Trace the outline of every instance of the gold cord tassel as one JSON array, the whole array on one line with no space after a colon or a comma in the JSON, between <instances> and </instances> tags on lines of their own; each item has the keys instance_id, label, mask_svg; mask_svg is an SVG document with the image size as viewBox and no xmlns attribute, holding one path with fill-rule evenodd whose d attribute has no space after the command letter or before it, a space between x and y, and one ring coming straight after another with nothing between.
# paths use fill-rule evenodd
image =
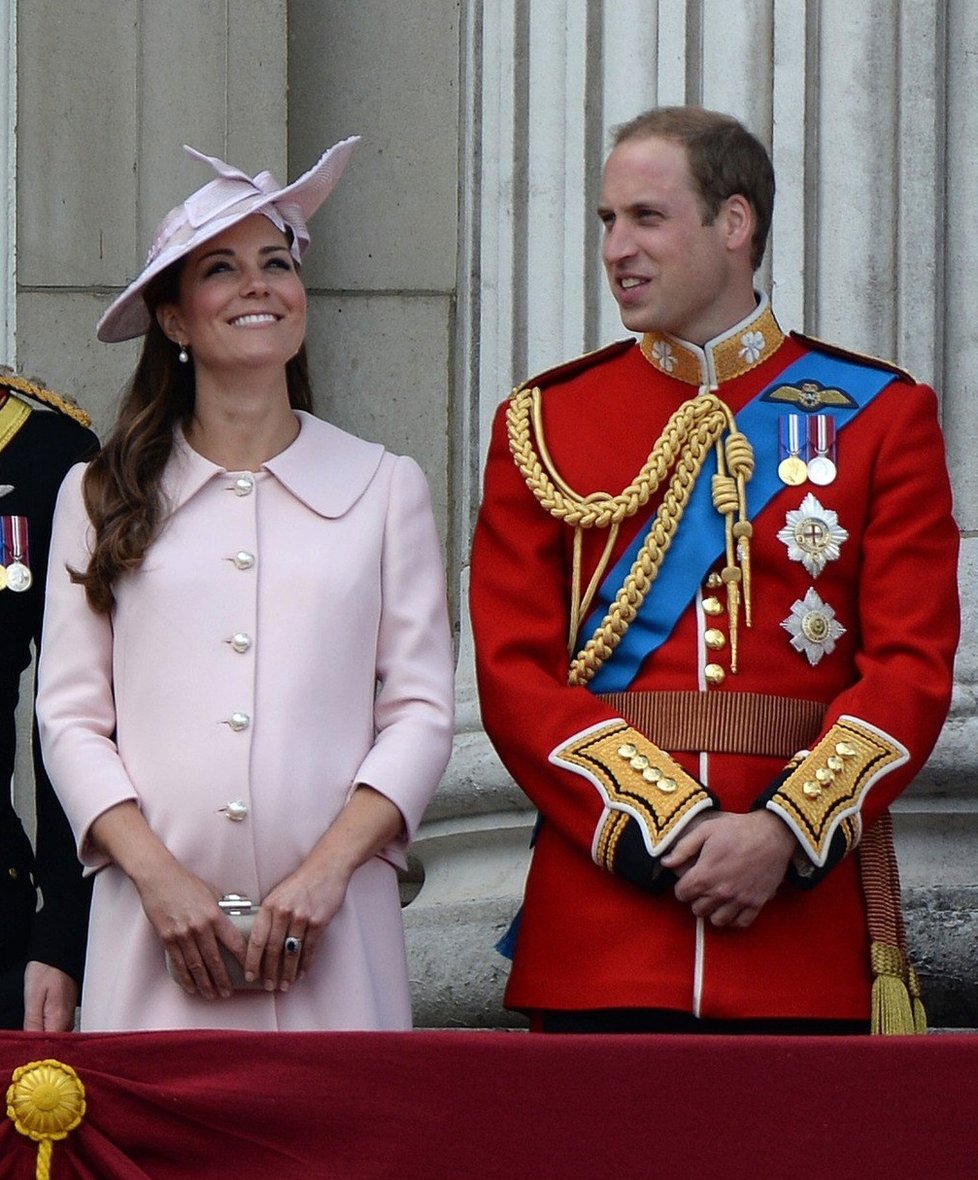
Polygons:
<instances>
[{"instance_id":1,"label":"gold cord tassel","mask_svg":"<svg viewBox=\"0 0 978 1180\"><path fill-rule=\"evenodd\" d=\"M870 951L873 980L871 998L871 1033L887 1035L903 1035L926 1031L926 1017L920 997L919 979L909 963L906 933L901 904L899 873L893 845L892 822L889 812L885 812L864 834L858 850L861 880L867 908L867 922L871 942Z\"/></svg>"},{"instance_id":2,"label":"gold cord tassel","mask_svg":"<svg viewBox=\"0 0 978 1180\"><path fill-rule=\"evenodd\" d=\"M871 961L874 977L871 996L871 1032L875 1035L908 1035L917 1032L910 995L905 981L906 965L902 952L896 947L874 942L871 946Z\"/></svg>"},{"instance_id":3,"label":"gold cord tassel","mask_svg":"<svg viewBox=\"0 0 978 1180\"><path fill-rule=\"evenodd\" d=\"M911 1000L913 1016L914 1031L919 1034L926 1033L928 1029L927 1018L922 999L919 978L916 970L912 965L908 965L908 989Z\"/></svg>"}]
</instances>

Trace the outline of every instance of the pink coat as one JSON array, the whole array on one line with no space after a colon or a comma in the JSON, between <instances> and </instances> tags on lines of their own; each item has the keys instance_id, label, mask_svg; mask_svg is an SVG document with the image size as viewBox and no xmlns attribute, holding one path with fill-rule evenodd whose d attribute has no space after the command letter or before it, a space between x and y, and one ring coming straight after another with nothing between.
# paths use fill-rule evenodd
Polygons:
<instances>
[{"instance_id":1,"label":"pink coat","mask_svg":"<svg viewBox=\"0 0 978 1180\"><path fill-rule=\"evenodd\" d=\"M424 477L415 463L301 413L297 441L254 474L227 472L191 450L179 432L163 483L172 512L139 571L119 583L112 618L92 612L65 568L86 566L88 521L81 498L82 465L71 470L59 497L52 544L37 706L46 763L73 826L83 861L96 876L82 1008L84 1030L220 1027L251 1029L381 1029L410 1027L410 1001L394 864L403 865L405 846L390 847L354 873L344 905L326 932L308 975L284 995L245 991L215 1002L187 996L165 971L163 949L126 874L101 857L86 838L93 819L121 800L137 800L149 824L178 859L219 890L261 899L299 864L343 806L354 784L367 783L397 803L412 836L450 756L452 736L452 661L441 554ZM231 802L245 803L246 817L232 821Z\"/></svg>"}]
</instances>

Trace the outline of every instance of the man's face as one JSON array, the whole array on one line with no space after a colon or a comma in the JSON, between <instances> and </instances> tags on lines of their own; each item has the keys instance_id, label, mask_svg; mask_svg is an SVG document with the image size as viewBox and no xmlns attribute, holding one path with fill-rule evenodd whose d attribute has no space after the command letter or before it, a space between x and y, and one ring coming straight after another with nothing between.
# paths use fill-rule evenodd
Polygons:
<instances>
[{"instance_id":1,"label":"man's face","mask_svg":"<svg viewBox=\"0 0 978 1180\"><path fill-rule=\"evenodd\" d=\"M605 269L625 327L634 332L664 331L699 345L729 329L750 313L754 303L749 262L745 270L742 253L732 250L730 203L740 199L729 198L711 225L704 225L704 210L690 174L684 146L666 138L649 137L624 141L611 152L606 163L598 212L605 227L602 251ZM743 216L742 201L736 210Z\"/></svg>"}]
</instances>

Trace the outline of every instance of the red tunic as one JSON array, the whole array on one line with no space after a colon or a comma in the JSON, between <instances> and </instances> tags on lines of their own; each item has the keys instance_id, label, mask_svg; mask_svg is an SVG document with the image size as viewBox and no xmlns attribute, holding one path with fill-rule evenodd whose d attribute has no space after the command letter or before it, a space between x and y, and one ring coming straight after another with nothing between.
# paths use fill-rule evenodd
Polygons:
<instances>
[{"instance_id":1,"label":"red tunic","mask_svg":"<svg viewBox=\"0 0 978 1180\"><path fill-rule=\"evenodd\" d=\"M752 628L740 620L738 671L730 671L729 616L715 613L718 590L702 586L662 645L644 659L629 692L756 693L817 702L826 709L810 763L781 786L787 758L740 749L735 753L667 750L678 773L683 806L658 832L652 819L624 855L601 847L627 806L560 752L586 741L588 730L622 715L586 687L569 687L567 640L574 530L540 505L513 459L503 405L495 422L472 558L472 609L482 714L487 731L504 764L541 813L506 1004L522 1010L660 1006L717 1018L770 1016L868 1019L870 976L865 904L853 846L924 765L948 711L958 627L956 574L958 545L934 391L895 373L892 382L839 433L837 479L829 486L784 486L752 519ZM617 493L634 479L671 414L708 382L735 415L813 345L781 334L764 301L754 317L700 351L671 338L613 347L527 383L542 388L542 433L553 467L573 491ZM634 863L647 858L650 884L657 858L701 806L740 812L767 805L794 827L813 887L785 883L748 929L715 928L675 900L671 889L638 888ZM848 535L815 578L778 535L811 492ZM784 623L813 586L845 631L832 644L814 645L814 663L793 645ZM813 766L829 757L855 779L847 823L831 828L820 816ZM612 560L647 529L660 497L622 525ZM581 543L585 586L607 540L606 529L586 529ZM882 745L869 751L840 742L839 718L852 718L857 736ZM763 333L763 349L750 348L755 329Z\"/></svg>"}]
</instances>

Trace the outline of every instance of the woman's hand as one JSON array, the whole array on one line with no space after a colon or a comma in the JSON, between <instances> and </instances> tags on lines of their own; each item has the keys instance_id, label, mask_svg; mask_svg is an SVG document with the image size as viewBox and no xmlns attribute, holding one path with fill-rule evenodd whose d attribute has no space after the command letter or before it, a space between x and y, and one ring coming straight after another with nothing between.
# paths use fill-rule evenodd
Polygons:
<instances>
[{"instance_id":1,"label":"woman's hand","mask_svg":"<svg viewBox=\"0 0 978 1180\"><path fill-rule=\"evenodd\" d=\"M170 955L178 981L189 994L198 994L207 999L230 996L233 992L218 946L223 945L243 964L247 941L217 905L218 893L180 863L153 832L134 801L125 801L106 810L91 825L89 836L130 878L138 891L145 913Z\"/></svg>"},{"instance_id":2,"label":"woman's hand","mask_svg":"<svg viewBox=\"0 0 978 1180\"><path fill-rule=\"evenodd\" d=\"M263 978L266 989L287 991L291 984L308 971L321 936L342 905L353 872L403 831L403 818L395 803L366 784L357 785L342 811L296 871L279 883L264 899L253 926L244 963L246 979Z\"/></svg>"},{"instance_id":3,"label":"woman's hand","mask_svg":"<svg viewBox=\"0 0 978 1180\"><path fill-rule=\"evenodd\" d=\"M264 900L253 925L244 962L246 979L263 978L267 990L286 990L308 969L321 936L343 903L353 867L337 863L317 872L317 866L310 864L310 857L299 869L276 886Z\"/></svg>"},{"instance_id":4,"label":"woman's hand","mask_svg":"<svg viewBox=\"0 0 978 1180\"><path fill-rule=\"evenodd\" d=\"M239 962L244 962L247 943L243 935L221 910L217 902L217 892L173 859L170 864L161 864L158 871L142 872L138 880L134 879L146 915L162 941L171 960L177 980L188 994L200 994L204 999L228 998L233 992L220 949L224 945Z\"/></svg>"}]
</instances>

